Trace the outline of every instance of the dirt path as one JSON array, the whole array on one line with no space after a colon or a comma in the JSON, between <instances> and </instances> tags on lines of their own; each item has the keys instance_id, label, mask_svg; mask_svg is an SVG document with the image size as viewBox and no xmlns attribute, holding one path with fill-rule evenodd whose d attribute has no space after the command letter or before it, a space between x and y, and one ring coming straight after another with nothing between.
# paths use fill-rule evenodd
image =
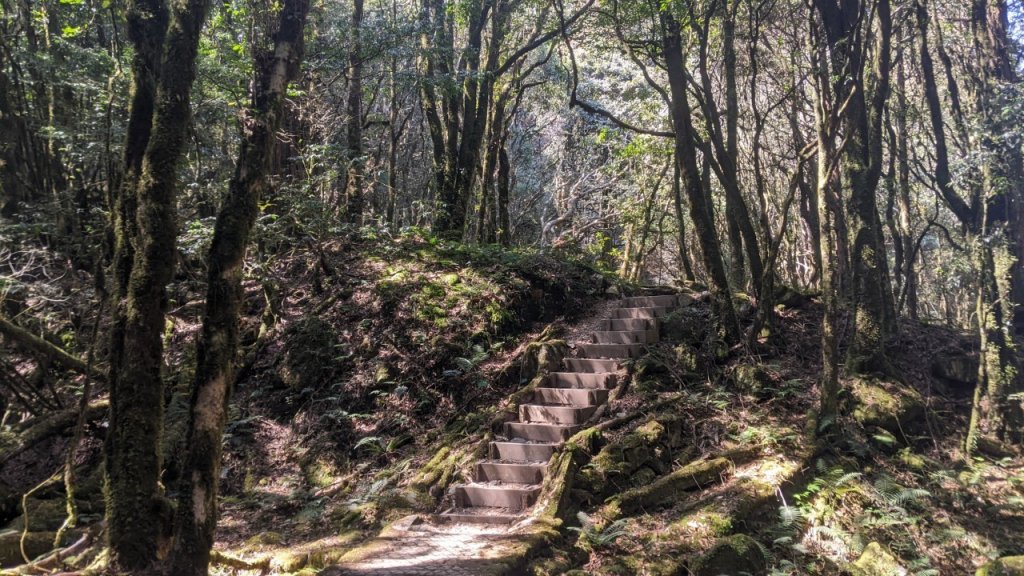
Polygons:
<instances>
[{"instance_id":1,"label":"dirt path","mask_svg":"<svg viewBox=\"0 0 1024 576\"><path fill-rule=\"evenodd\" d=\"M437 524L417 518L398 522L367 545L361 547L362 554L324 572L325 576L484 576L502 571L517 549L516 532L505 526L462 524Z\"/></svg>"}]
</instances>

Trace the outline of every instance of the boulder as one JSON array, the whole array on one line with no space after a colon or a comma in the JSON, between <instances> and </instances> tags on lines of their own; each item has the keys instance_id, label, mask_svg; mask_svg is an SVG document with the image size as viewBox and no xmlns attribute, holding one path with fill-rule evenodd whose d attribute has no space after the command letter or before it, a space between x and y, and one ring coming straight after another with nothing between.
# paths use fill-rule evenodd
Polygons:
<instances>
[{"instance_id":1,"label":"boulder","mask_svg":"<svg viewBox=\"0 0 1024 576\"><path fill-rule=\"evenodd\" d=\"M762 547L756 540L744 534L736 534L731 536L718 539L711 549L696 560L691 568L691 573L695 576L711 576L747 574L754 576L767 573L767 560Z\"/></svg>"},{"instance_id":2,"label":"boulder","mask_svg":"<svg viewBox=\"0 0 1024 576\"><path fill-rule=\"evenodd\" d=\"M674 343L684 343L699 347L706 335L706 319L702 314L702 310L686 307L680 307L670 312L659 320L661 339Z\"/></svg>"},{"instance_id":3,"label":"boulder","mask_svg":"<svg viewBox=\"0 0 1024 576\"><path fill-rule=\"evenodd\" d=\"M603 447L585 468L579 474L576 487L589 493L599 501L616 491L642 485L667 471L683 442L681 417L676 416L664 416L645 423L616 441Z\"/></svg>"},{"instance_id":4,"label":"boulder","mask_svg":"<svg viewBox=\"0 0 1024 576\"><path fill-rule=\"evenodd\" d=\"M877 427L885 430L898 437L902 436L906 432L923 428L925 407L924 400L917 391L901 383L869 377L853 379L851 389L854 404L852 412L854 419L866 428Z\"/></svg>"},{"instance_id":5,"label":"boulder","mask_svg":"<svg viewBox=\"0 0 1024 576\"><path fill-rule=\"evenodd\" d=\"M932 360L931 369L932 375L948 388L949 392L956 395L967 396L971 395L977 381L979 362L977 357L958 351L951 352L941 352Z\"/></svg>"},{"instance_id":6,"label":"boulder","mask_svg":"<svg viewBox=\"0 0 1024 576\"><path fill-rule=\"evenodd\" d=\"M909 572L899 564L896 558L877 542L871 542L856 561L847 566L847 571L853 576L906 576Z\"/></svg>"},{"instance_id":7,"label":"boulder","mask_svg":"<svg viewBox=\"0 0 1024 576\"><path fill-rule=\"evenodd\" d=\"M24 560L21 551L21 532L13 530L0 531L0 567L8 567L23 564ZM52 532L29 532L25 539L25 552L29 558L33 559L52 550L56 534Z\"/></svg>"},{"instance_id":8,"label":"boulder","mask_svg":"<svg viewBox=\"0 0 1024 576\"><path fill-rule=\"evenodd\" d=\"M737 390L742 393L757 396L764 394L768 389L772 387L773 382L771 377L763 367L757 364L740 364L734 367L732 374L732 380Z\"/></svg>"},{"instance_id":9,"label":"boulder","mask_svg":"<svg viewBox=\"0 0 1024 576\"><path fill-rule=\"evenodd\" d=\"M1012 556L1000 558L990 563L977 570L974 576L1024 576L1024 556Z\"/></svg>"},{"instance_id":10,"label":"boulder","mask_svg":"<svg viewBox=\"0 0 1024 576\"><path fill-rule=\"evenodd\" d=\"M339 342L334 329L326 322L316 317L306 317L295 324L286 332L285 353L284 358L278 367L278 375L285 384L294 389L317 389L326 382L330 382L339 356Z\"/></svg>"}]
</instances>

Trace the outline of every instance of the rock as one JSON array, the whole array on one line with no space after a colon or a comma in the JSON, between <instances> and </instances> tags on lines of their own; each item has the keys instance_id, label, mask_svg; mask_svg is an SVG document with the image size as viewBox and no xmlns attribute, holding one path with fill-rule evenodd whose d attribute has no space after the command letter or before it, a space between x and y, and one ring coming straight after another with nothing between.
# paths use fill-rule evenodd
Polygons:
<instances>
[{"instance_id":1,"label":"rock","mask_svg":"<svg viewBox=\"0 0 1024 576\"><path fill-rule=\"evenodd\" d=\"M940 352L933 360L931 366L931 374L946 385L951 393L958 395L968 396L973 392L977 379L979 363L978 358L958 351L944 353Z\"/></svg>"},{"instance_id":2,"label":"rock","mask_svg":"<svg viewBox=\"0 0 1024 576\"><path fill-rule=\"evenodd\" d=\"M7 567L23 564L24 560L21 551L21 532L14 530L0 531L0 566ZM33 559L52 550L56 532L29 532L25 540L25 550L29 558Z\"/></svg>"},{"instance_id":3,"label":"rock","mask_svg":"<svg viewBox=\"0 0 1024 576\"><path fill-rule=\"evenodd\" d=\"M847 566L847 571L853 576L904 576L908 573L906 569L900 566L896 558L876 542L871 542L856 561Z\"/></svg>"},{"instance_id":4,"label":"rock","mask_svg":"<svg viewBox=\"0 0 1024 576\"><path fill-rule=\"evenodd\" d=\"M744 534L738 534L718 539L710 550L695 561L691 569L692 576L711 576L747 574L754 576L765 573L767 569L767 561L762 547L756 540Z\"/></svg>"},{"instance_id":5,"label":"rock","mask_svg":"<svg viewBox=\"0 0 1024 576\"><path fill-rule=\"evenodd\" d=\"M673 348L678 366L688 373L693 374L700 373L702 366L701 357L697 349L688 344L681 344Z\"/></svg>"},{"instance_id":6,"label":"rock","mask_svg":"<svg viewBox=\"0 0 1024 576\"><path fill-rule=\"evenodd\" d=\"M577 487L590 493L600 500L616 491L641 485L666 472L677 451L683 444L682 419L677 416L666 416L653 419L640 426L617 441L604 446L578 476Z\"/></svg>"},{"instance_id":7,"label":"rock","mask_svg":"<svg viewBox=\"0 0 1024 576\"><path fill-rule=\"evenodd\" d=\"M800 308L804 306L812 300L812 295L803 293L798 290L788 286L779 286L775 288L774 299L775 304L788 308Z\"/></svg>"},{"instance_id":8,"label":"rock","mask_svg":"<svg viewBox=\"0 0 1024 576\"><path fill-rule=\"evenodd\" d=\"M28 500L29 516L29 530L34 531L55 531L64 523L66 516L66 504L63 498L53 498L51 499L32 499ZM94 515L103 513L102 500L93 501L76 499L79 515ZM4 528L20 531L24 526L24 516L19 502L17 509L17 514Z\"/></svg>"},{"instance_id":9,"label":"rock","mask_svg":"<svg viewBox=\"0 0 1024 576\"><path fill-rule=\"evenodd\" d=\"M647 485L625 491L617 497L617 509L624 514L630 514L639 510L649 510L672 503L686 492L719 482L721 478L733 465L728 459L719 457L709 460L696 460Z\"/></svg>"},{"instance_id":10,"label":"rock","mask_svg":"<svg viewBox=\"0 0 1024 576\"><path fill-rule=\"evenodd\" d=\"M1024 556L1001 557L977 570L974 576L1024 576Z\"/></svg>"},{"instance_id":11,"label":"rock","mask_svg":"<svg viewBox=\"0 0 1024 576\"><path fill-rule=\"evenodd\" d=\"M905 385L891 381L883 381L876 378L854 378L851 388L854 402L853 417L866 428L874 426L881 428L900 438L905 432L922 428L925 408L924 400L917 391Z\"/></svg>"},{"instance_id":12,"label":"rock","mask_svg":"<svg viewBox=\"0 0 1024 576\"><path fill-rule=\"evenodd\" d=\"M669 371L663 363L649 356L644 356L636 361L633 368L633 373L637 379L642 379L646 377L665 374Z\"/></svg>"},{"instance_id":13,"label":"rock","mask_svg":"<svg viewBox=\"0 0 1024 576\"><path fill-rule=\"evenodd\" d=\"M737 390L742 393L756 396L760 396L772 387L773 382L771 376L766 372L762 366L755 364L739 364L733 368L732 380Z\"/></svg>"}]
</instances>

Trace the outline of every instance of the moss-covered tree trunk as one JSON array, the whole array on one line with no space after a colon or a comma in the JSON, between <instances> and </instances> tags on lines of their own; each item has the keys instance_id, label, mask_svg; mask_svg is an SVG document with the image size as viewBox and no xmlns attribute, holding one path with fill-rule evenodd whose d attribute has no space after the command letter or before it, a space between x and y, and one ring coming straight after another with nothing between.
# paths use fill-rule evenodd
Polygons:
<instances>
[{"instance_id":1,"label":"moss-covered tree trunk","mask_svg":"<svg viewBox=\"0 0 1024 576\"><path fill-rule=\"evenodd\" d=\"M891 27L889 0L878 0L875 10L878 27L874 49L875 68L868 73L866 59L868 30L861 24L868 10L861 0L815 0L814 4L820 17L828 46L834 83L833 92L837 111L841 111L846 140L843 152L845 182L850 187L849 210L852 245L851 262L853 279L852 294L855 329L848 355L848 366L855 372L887 371L888 365L885 354L885 345L895 330L895 316L882 228L875 197L881 171L882 149L882 117L888 92ZM864 75L871 75L873 92L870 97L864 92L868 86Z\"/></svg>"},{"instance_id":2,"label":"moss-covered tree trunk","mask_svg":"<svg viewBox=\"0 0 1024 576\"><path fill-rule=\"evenodd\" d=\"M121 260L114 263L119 282L127 281L115 320L114 367L111 376L111 417L107 443L108 506L107 513L112 566L117 570L139 573L152 567L170 524L168 511L159 486L161 467L160 440L163 412L163 387L161 375L166 287L173 275L176 252L176 192L178 162L182 156L190 113L190 96L200 32L208 6L207 0L191 0L175 4L164 42L156 43L163 35L149 28L150 18L167 13L166 5L155 3L136 6L139 27L132 36L139 51L145 52L146 63L138 68L145 74L152 74L155 54L160 53L158 80L145 76L136 82L132 108L152 105L152 126L144 143L146 109L133 109L136 132L129 132L126 148L126 172L130 175L136 164L140 167L135 195L134 239L131 219L118 223L117 232ZM155 95L151 100L137 92L155 87ZM130 270L119 268L127 265L130 251ZM140 162L137 150L144 147ZM123 191L128 201L133 195ZM156 39L145 34L154 31Z\"/></svg>"},{"instance_id":3,"label":"moss-covered tree trunk","mask_svg":"<svg viewBox=\"0 0 1024 576\"><path fill-rule=\"evenodd\" d=\"M708 199L702 190L696 158L696 152L691 115L686 86L687 76L683 59L680 25L670 11L661 11L662 41L671 96L670 110L673 123L675 147L675 161L679 163L681 181L690 203L690 212L701 248L706 270L712 282L716 311L728 338L732 342L739 342L741 335L732 300L728 277L722 257L719 240L714 225Z\"/></svg>"},{"instance_id":4,"label":"moss-covered tree trunk","mask_svg":"<svg viewBox=\"0 0 1024 576\"><path fill-rule=\"evenodd\" d=\"M234 176L229 184L228 195L218 216L208 262L208 287L202 334L197 349L197 364L191 405L183 488L178 501L174 549L171 559L171 573L177 576L206 575L217 521L217 499L222 440L235 371L234 363L238 339L238 320L244 294L241 286L247 244L258 213L258 202L268 183L268 169L274 144L274 136L280 124L288 85L297 75L303 51L303 33L309 8L309 0L284 0L276 31L268 31L266 46L255 55L255 77L251 108L243 115L244 134Z\"/></svg>"},{"instance_id":5,"label":"moss-covered tree trunk","mask_svg":"<svg viewBox=\"0 0 1024 576\"><path fill-rule=\"evenodd\" d=\"M818 227L816 236L819 242L815 249L818 254L817 259L821 264L820 279L823 307L821 337L822 365L819 425L835 420L837 416L840 386L839 377L839 345L838 308L839 291L838 282L840 265L836 248L839 231L834 224L838 217L829 199L834 194L837 186L835 138L835 119L829 107L834 100L829 81L829 75L823 48L819 45L811 46L815 56L816 100L814 104L817 142L816 203L817 213L814 219ZM816 31L812 30L812 38L817 39Z\"/></svg>"},{"instance_id":6,"label":"moss-covered tree trunk","mask_svg":"<svg viewBox=\"0 0 1024 576\"><path fill-rule=\"evenodd\" d=\"M346 105L348 118L346 141L348 158L345 190L346 210L345 217L348 222L357 225L361 224L364 209L363 180L364 165L362 141L363 108L362 103L362 87L363 59L361 47L363 13L364 4L363 0L353 0L353 10L351 19L350 38L347 73L349 85Z\"/></svg>"}]
</instances>

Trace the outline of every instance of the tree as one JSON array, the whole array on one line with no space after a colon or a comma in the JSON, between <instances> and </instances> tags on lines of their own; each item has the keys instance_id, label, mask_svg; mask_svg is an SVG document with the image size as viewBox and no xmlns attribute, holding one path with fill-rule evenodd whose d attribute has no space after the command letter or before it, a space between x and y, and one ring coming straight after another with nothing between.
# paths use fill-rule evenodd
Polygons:
<instances>
[{"instance_id":1,"label":"tree","mask_svg":"<svg viewBox=\"0 0 1024 576\"><path fill-rule=\"evenodd\" d=\"M149 570L169 529L169 509L158 485L161 472L160 438L163 414L163 336L167 285L174 273L177 228L175 198L179 162L182 156L190 112L190 98L200 33L208 6L208 0L191 0L169 7L161 0L140 0L129 7L130 37L135 47L133 96L125 152L125 179L120 189L114 226L117 248L114 257L116 311L112 330L110 384L111 412L106 461L109 489L107 512L112 565L125 572Z\"/></svg>"},{"instance_id":2,"label":"tree","mask_svg":"<svg viewBox=\"0 0 1024 576\"><path fill-rule=\"evenodd\" d=\"M190 422L187 440L188 451L183 478L185 482L178 501L174 548L170 557L171 573L178 575L206 575L216 526L218 485L223 435L235 372L234 363L238 339L238 320L243 298L242 281L245 257L250 234L257 217L259 200L269 184L268 169L276 134L281 122L288 85L297 76L303 52L303 32L309 8L309 0L286 0L280 10L276 29L266 31L267 39L254 55L254 76L252 102L243 115L244 136L236 165L236 172L229 185L228 195L218 215L208 260L207 295L202 335L197 347L197 363L190 407Z\"/></svg>"},{"instance_id":3,"label":"tree","mask_svg":"<svg viewBox=\"0 0 1024 576\"><path fill-rule=\"evenodd\" d=\"M833 83L833 108L841 112L844 132L843 136L844 180L850 187L849 212L851 219L853 291L852 295L855 329L848 355L849 368L857 372L889 371L885 354L885 345L895 331L895 316L882 227L876 203L876 192L882 169L882 121L889 90L891 30L892 26L889 0L877 0L874 8L858 0L813 0L827 43ZM871 22L870 11L876 15L878 28L875 36L874 65L868 72L869 27L863 23ZM868 87L872 89L869 100Z\"/></svg>"}]
</instances>

